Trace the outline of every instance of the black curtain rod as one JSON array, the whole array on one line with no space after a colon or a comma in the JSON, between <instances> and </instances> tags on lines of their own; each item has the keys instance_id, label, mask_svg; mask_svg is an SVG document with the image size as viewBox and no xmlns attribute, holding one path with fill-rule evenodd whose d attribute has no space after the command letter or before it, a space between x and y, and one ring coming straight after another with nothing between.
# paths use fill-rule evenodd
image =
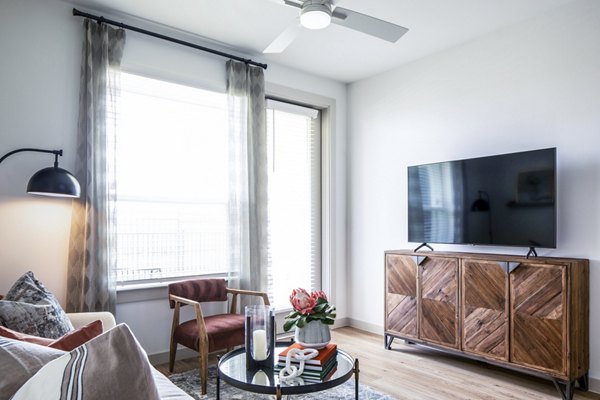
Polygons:
<instances>
[{"instance_id":1,"label":"black curtain rod","mask_svg":"<svg viewBox=\"0 0 600 400\"><path fill-rule=\"evenodd\" d=\"M105 23L125 29L130 30L154 37L182 45L206 52L210 53L263 68L263 69L267 69L267 64L259 63L250 59L247 59L237 56L209 48L185 41L150 31L105 18L101 16L98 16L83 12L73 8L73 15L88 18L96 21L100 23Z\"/></svg>"}]
</instances>

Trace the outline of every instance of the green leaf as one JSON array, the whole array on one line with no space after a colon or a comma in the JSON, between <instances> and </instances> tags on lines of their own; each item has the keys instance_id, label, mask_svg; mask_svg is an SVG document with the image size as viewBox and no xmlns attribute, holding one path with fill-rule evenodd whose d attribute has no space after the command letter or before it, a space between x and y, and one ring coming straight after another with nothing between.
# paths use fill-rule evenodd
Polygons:
<instances>
[{"instance_id":1,"label":"green leaf","mask_svg":"<svg viewBox=\"0 0 600 400\"><path fill-rule=\"evenodd\" d=\"M284 324L284 326L283 327L285 332L289 331L291 329L296 325L297 321L298 320L287 320Z\"/></svg>"},{"instance_id":2,"label":"green leaf","mask_svg":"<svg viewBox=\"0 0 600 400\"><path fill-rule=\"evenodd\" d=\"M326 309L328 305L326 304L321 304L316 306L315 306L313 310L318 313L318 312L322 312Z\"/></svg>"},{"instance_id":3,"label":"green leaf","mask_svg":"<svg viewBox=\"0 0 600 400\"><path fill-rule=\"evenodd\" d=\"M297 320L297 327L302 328L306 325L307 321L307 317L305 315Z\"/></svg>"},{"instance_id":4,"label":"green leaf","mask_svg":"<svg viewBox=\"0 0 600 400\"><path fill-rule=\"evenodd\" d=\"M333 325L335 321L332 319L328 319L330 318L326 319L325 319L321 321L323 323L327 325Z\"/></svg>"}]
</instances>

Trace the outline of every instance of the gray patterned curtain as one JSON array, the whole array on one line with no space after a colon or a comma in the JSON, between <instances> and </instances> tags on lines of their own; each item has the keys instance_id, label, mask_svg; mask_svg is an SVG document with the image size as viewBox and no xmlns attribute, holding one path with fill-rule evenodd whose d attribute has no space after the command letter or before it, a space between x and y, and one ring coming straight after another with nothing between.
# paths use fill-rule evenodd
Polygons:
<instances>
[{"instance_id":1,"label":"gray patterned curtain","mask_svg":"<svg viewBox=\"0 0 600 400\"><path fill-rule=\"evenodd\" d=\"M107 132L114 128L115 105L118 92L119 67L125 42L125 30L115 29L105 24L99 24L87 19L84 22L84 35L80 84L78 135L75 174L82 185L82 194L79 200L74 201L69 248L67 295L67 311L72 312L97 311L109 311L115 314L116 300L116 286L113 245L114 245L113 201L115 193L114 144Z\"/></svg>"},{"instance_id":2,"label":"gray patterned curtain","mask_svg":"<svg viewBox=\"0 0 600 400\"><path fill-rule=\"evenodd\" d=\"M229 118L230 189L229 216L230 220L231 268L239 280L231 279L229 284L243 289L268 291L268 263L267 250L268 242L267 221L267 185L268 181L265 86L263 69L231 60L226 63ZM251 296L244 296L241 306L253 301Z\"/></svg>"}]
</instances>

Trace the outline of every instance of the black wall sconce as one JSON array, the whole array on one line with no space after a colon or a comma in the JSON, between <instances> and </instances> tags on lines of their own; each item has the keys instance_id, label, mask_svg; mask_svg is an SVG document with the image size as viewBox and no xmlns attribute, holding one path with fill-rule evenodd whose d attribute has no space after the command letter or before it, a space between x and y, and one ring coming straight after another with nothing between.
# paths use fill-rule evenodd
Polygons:
<instances>
[{"instance_id":1,"label":"black wall sconce","mask_svg":"<svg viewBox=\"0 0 600 400\"><path fill-rule=\"evenodd\" d=\"M63 150L49 150L30 148L23 148L9 152L0 158L0 163L10 156L20 152L36 152L53 154L55 157L54 166L41 169L32 176L29 181L27 187L27 193L32 194L57 197L79 198L81 192L80 185L76 178L66 170L58 167L58 156L62 156Z\"/></svg>"}]
</instances>

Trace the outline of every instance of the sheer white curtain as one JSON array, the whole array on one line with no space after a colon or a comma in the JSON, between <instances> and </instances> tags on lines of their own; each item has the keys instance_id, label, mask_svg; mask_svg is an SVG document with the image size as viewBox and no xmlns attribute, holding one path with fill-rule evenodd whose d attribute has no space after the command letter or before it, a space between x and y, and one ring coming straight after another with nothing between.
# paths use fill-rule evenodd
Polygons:
<instances>
[{"instance_id":1,"label":"sheer white curtain","mask_svg":"<svg viewBox=\"0 0 600 400\"><path fill-rule=\"evenodd\" d=\"M230 285L237 285L242 289L267 291L268 278L268 230L267 201L268 170L266 124L266 109L264 72L262 68L231 60L226 63L229 118L229 192L230 258L232 270L238 279L232 279ZM242 301L253 301L247 297Z\"/></svg>"},{"instance_id":2,"label":"sheer white curtain","mask_svg":"<svg viewBox=\"0 0 600 400\"><path fill-rule=\"evenodd\" d=\"M125 42L125 31L85 19L84 24L84 33L80 85L78 136L75 173L82 186L82 196L74 201L69 249L67 293L67 311L73 312L92 311L108 311L115 312L116 302L116 286L113 245L114 231L114 210L115 180L114 161L115 151L114 142L107 132L115 128L107 122L107 116L115 112L115 104L118 92L119 68Z\"/></svg>"}]
</instances>

